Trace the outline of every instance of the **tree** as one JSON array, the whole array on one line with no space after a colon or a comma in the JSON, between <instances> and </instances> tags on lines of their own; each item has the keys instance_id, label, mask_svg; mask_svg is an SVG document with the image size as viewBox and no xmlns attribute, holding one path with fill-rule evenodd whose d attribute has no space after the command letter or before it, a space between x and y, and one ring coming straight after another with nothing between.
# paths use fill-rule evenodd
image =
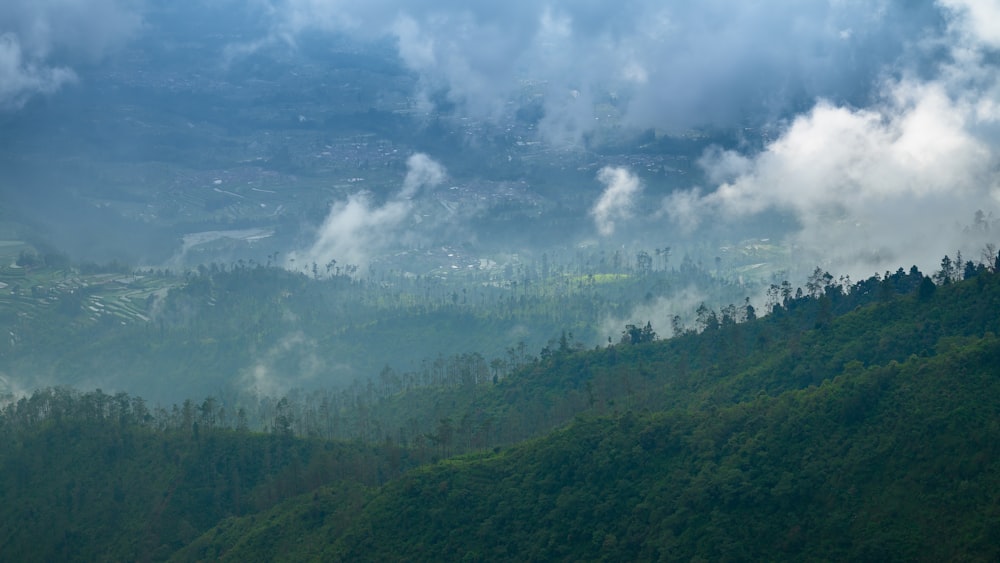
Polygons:
<instances>
[{"instance_id":1,"label":"tree","mask_svg":"<svg viewBox=\"0 0 1000 563\"><path fill-rule=\"evenodd\" d=\"M715 311L710 308L703 303L701 303L696 311L696 318L698 326L702 331L711 331L719 328L719 322Z\"/></svg>"},{"instance_id":2,"label":"tree","mask_svg":"<svg viewBox=\"0 0 1000 563\"><path fill-rule=\"evenodd\" d=\"M750 302L750 298L746 296L744 307L744 315L745 321L750 322L756 320L756 313L755 309Z\"/></svg>"},{"instance_id":3,"label":"tree","mask_svg":"<svg viewBox=\"0 0 1000 563\"><path fill-rule=\"evenodd\" d=\"M782 305L788 307L790 301L791 301L793 293L792 285L788 280L784 280L781 284Z\"/></svg>"},{"instance_id":4,"label":"tree","mask_svg":"<svg viewBox=\"0 0 1000 563\"><path fill-rule=\"evenodd\" d=\"M982 250L981 261L983 264L989 271L994 272L1000 271L1000 252L998 252L997 245L993 243L987 243Z\"/></svg>"},{"instance_id":5,"label":"tree","mask_svg":"<svg viewBox=\"0 0 1000 563\"><path fill-rule=\"evenodd\" d=\"M293 432L293 420L292 407L287 397L283 397L277 404L275 408L275 415L273 420L272 429L273 433L281 436L288 437L292 436Z\"/></svg>"},{"instance_id":6,"label":"tree","mask_svg":"<svg viewBox=\"0 0 1000 563\"><path fill-rule=\"evenodd\" d=\"M674 336L679 336L685 333L685 329L683 321L680 316L675 314L671 320L671 328Z\"/></svg>"},{"instance_id":7,"label":"tree","mask_svg":"<svg viewBox=\"0 0 1000 563\"><path fill-rule=\"evenodd\" d=\"M640 274L648 274L652 270L653 260L649 253L645 251L639 251L636 256L636 263L637 269Z\"/></svg>"},{"instance_id":8,"label":"tree","mask_svg":"<svg viewBox=\"0 0 1000 563\"><path fill-rule=\"evenodd\" d=\"M400 378L392 368L387 363L381 371L379 375L379 379L381 392L383 398L391 396L399 390L401 382Z\"/></svg>"},{"instance_id":9,"label":"tree","mask_svg":"<svg viewBox=\"0 0 1000 563\"><path fill-rule=\"evenodd\" d=\"M651 321L646 324L643 328L633 324L628 324L623 331L621 341L624 344L630 344L634 345L655 341L657 336L651 325Z\"/></svg>"},{"instance_id":10,"label":"tree","mask_svg":"<svg viewBox=\"0 0 1000 563\"><path fill-rule=\"evenodd\" d=\"M667 246L663 248L659 248L655 249L655 253L660 259L660 269L665 270L669 260L672 250L670 246Z\"/></svg>"},{"instance_id":11,"label":"tree","mask_svg":"<svg viewBox=\"0 0 1000 563\"><path fill-rule=\"evenodd\" d=\"M492 373L492 377L493 383L497 383L501 375L504 371L505 363L503 359L499 358L495 358L489 363Z\"/></svg>"},{"instance_id":12,"label":"tree","mask_svg":"<svg viewBox=\"0 0 1000 563\"><path fill-rule=\"evenodd\" d=\"M453 422L450 417L444 417L439 420L436 430L436 434L430 435L426 437L436 444L441 448L441 454L446 457L450 454L450 448L452 441L454 430Z\"/></svg>"},{"instance_id":13,"label":"tree","mask_svg":"<svg viewBox=\"0 0 1000 563\"><path fill-rule=\"evenodd\" d=\"M950 284L953 280L953 262L949 256L945 255L941 261L941 269L934 274L934 281L942 285Z\"/></svg>"},{"instance_id":14,"label":"tree","mask_svg":"<svg viewBox=\"0 0 1000 563\"><path fill-rule=\"evenodd\" d=\"M34 251L22 250L19 254L15 265L25 268L31 268L39 265L39 257Z\"/></svg>"},{"instance_id":15,"label":"tree","mask_svg":"<svg viewBox=\"0 0 1000 563\"><path fill-rule=\"evenodd\" d=\"M647 342L651 342L657 339L657 335L651 326L651 322L647 321L647 324L643 328L641 334L641 338L643 343Z\"/></svg>"},{"instance_id":16,"label":"tree","mask_svg":"<svg viewBox=\"0 0 1000 563\"><path fill-rule=\"evenodd\" d=\"M970 279L978 275L982 271L986 269L982 264L978 265L970 260L965 262L962 278L965 279Z\"/></svg>"},{"instance_id":17,"label":"tree","mask_svg":"<svg viewBox=\"0 0 1000 563\"><path fill-rule=\"evenodd\" d=\"M637 326L633 324L627 324L622 333L621 343L626 344L639 344L641 337L641 329Z\"/></svg>"},{"instance_id":18,"label":"tree","mask_svg":"<svg viewBox=\"0 0 1000 563\"><path fill-rule=\"evenodd\" d=\"M806 284L806 287L810 297L816 298L824 294L826 290L833 282L833 276L828 272L823 271L820 267L816 267L814 271L809 277Z\"/></svg>"},{"instance_id":19,"label":"tree","mask_svg":"<svg viewBox=\"0 0 1000 563\"><path fill-rule=\"evenodd\" d=\"M930 277L925 276L921 282L918 292L918 297L920 301L927 301L933 296L936 291L936 286Z\"/></svg>"}]
</instances>

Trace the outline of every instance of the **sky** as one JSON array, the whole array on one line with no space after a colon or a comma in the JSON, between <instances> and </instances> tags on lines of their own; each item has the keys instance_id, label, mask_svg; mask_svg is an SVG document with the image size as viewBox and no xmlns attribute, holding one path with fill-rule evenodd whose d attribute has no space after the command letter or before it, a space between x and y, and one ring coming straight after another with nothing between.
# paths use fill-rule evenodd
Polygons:
<instances>
[{"instance_id":1,"label":"sky","mask_svg":"<svg viewBox=\"0 0 1000 563\"><path fill-rule=\"evenodd\" d=\"M260 21L259 33L228 44L219 52L233 58L265 48L294 48L303 34L350 36L362 41L393 40L402 63L418 77L417 97L428 111L443 95L462 115L498 120L528 87L544 95L540 133L549 143L572 146L601 123L594 104L613 104L625 126L670 133L695 128L768 128L776 132L762 148L710 148L698 162L707 180L670 194L653 210L636 210L634 203L645 191L628 169L603 169L593 180L603 191L590 210L596 234L607 237L621 230L621 220L643 212L695 235L713 223L737 221L766 212L786 213L796 225L785 244L804 261L856 276L912 263L928 268L945 253L985 242L989 224L972 224L976 210L993 213L1000 199L997 144L1000 101L996 56L1000 45L1000 0L791 0L668 2L661 0L573 0L486 2L447 0L180 0L189 5L193 19L205 8L244 10ZM153 0L6 0L0 7L0 109L13 112L35 97L57 95L80 77L79 68L110 61L150 29ZM362 218L340 227L378 247L364 220L403 225L411 207L407 194L416 184L379 208L362 194L334 204L332 212ZM327 225L320 228L312 252L339 248Z\"/></svg>"}]
</instances>

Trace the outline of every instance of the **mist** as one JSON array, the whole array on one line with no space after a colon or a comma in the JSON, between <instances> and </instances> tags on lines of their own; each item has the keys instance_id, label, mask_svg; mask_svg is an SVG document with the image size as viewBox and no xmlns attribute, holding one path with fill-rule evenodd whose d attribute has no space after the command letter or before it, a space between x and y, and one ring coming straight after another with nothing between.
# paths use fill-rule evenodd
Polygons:
<instances>
[{"instance_id":1,"label":"mist","mask_svg":"<svg viewBox=\"0 0 1000 563\"><path fill-rule=\"evenodd\" d=\"M917 68L940 55L931 44L944 26L945 15L935 2L795 2L779 0L749 5L718 1L668 6L652 1L606 2L510 2L500 6L445 2L397 2L389 0L351 5L289 0L270 3L276 17L269 40L294 43L296 37L310 30L339 31L365 37L389 35L396 40L400 57L419 76L423 98L428 104L432 94L443 92L467 114L491 119L503 113L505 101L515 98L527 82L543 94L545 115L539 128L553 141L574 141L609 116L594 111L592 102L612 101L621 123L636 127L679 128L708 125L731 126L786 117L820 97L863 105L876 90L876 79L885 74L895 75L904 66Z\"/></svg>"},{"instance_id":2,"label":"mist","mask_svg":"<svg viewBox=\"0 0 1000 563\"><path fill-rule=\"evenodd\" d=\"M299 559L313 560L478 559L831 559L998 559L996 422L1000 339L1000 0L505 0L0 0L0 434L0 560Z\"/></svg>"},{"instance_id":3,"label":"mist","mask_svg":"<svg viewBox=\"0 0 1000 563\"><path fill-rule=\"evenodd\" d=\"M314 380L322 375L328 375L332 372L341 371L351 371L347 366L330 366L321 360L316 350L317 343L299 330L285 336L255 359L254 363L246 369L240 378L240 392L250 395L280 396L295 388L302 388L315 385Z\"/></svg>"},{"instance_id":4,"label":"mist","mask_svg":"<svg viewBox=\"0 0 1000 563\"><path fill-rule=\"evenodd\" d=\"M591 209L590 213L600 234L606 237L614 234L616 222L629 219L632 215L632 209L636 195L641 191L640 181L626 169L620 168L605 167L599 171L597 179L606 186L600 197Z\"/></svg>"},{"instance_id":5,"label":"mist","mask_svg":"<svg viewBox=\"0 0 1000 563\"><path fill-rule=\"evenodd\" d=\"M800 286L815 267L856 279L912 265L932 274L945 254L978 257L996 232L1000 203L996 3L950 0L708 2L668 5L652 0L483 4L442 1L321 2L314 0L192 0L166 5L126 0L9 2L0 8L0 195L0 260L17 276L24 261L31 281L9 283L10 301L19 307L54 306L87 331L98 324L110 333L161 322L158 308L186 306L184 320L158 325L162 339L212 352L219 332L256 327L237 341L241 362L223 362L231 387L268 393L371 375L374 342L406 342L405 325L427 333L392 355L393 369L412 369L428 356L519 349L518 359L568 328L589 344L648 320L665 337L674 316L689 320L698 304L757 303L768 284L787 279ZM274 329L263 316L297 300L297 319ZM11 353L21 353L20 328L12 325ZM326 341L306 327L333 326ZM259 292L245 302L233 296L249 287ZM339 368L322 352L337 347ZM121 303L105 309L102 291ZM80 261L115 262L106 270Z\"/></svg>"},{"instance_id":6,"label":"mist","mask_svg":"<svg viewBox=\"0 0 1000 563\"><path fill-rule=\"evenodd\" d=\"M65 85L77 81L77 74L72 66L95 63L119 49L139 32L142 24L138 3L130 0L11 0L0 6L0 109L10 110L21 108L32 96L53 94Z\"/></svg>"},{"instance_id":7,"label":"mist","mask_svg":"<svg viewBox=\"0 0 1000 563\"><path fill-rule=\"evenodd\" d=\"M675 336L672 320L677 317L681 324L677 328L694 329L694 313L701 304L712 301L713 297L697 286L691 285L679 290L668 296L661 296L647 303L639 304L624 316L609 316L601 320L600 335L607 335L615 343L626 325L644 326L647 322L652 323L658 337L665 339ZM608 342L599 340L596 344L605 344Z\"/></svg>"},{"instance_id":8,"label":"mist","mask_svg":"<svg viewBox=\"0 0 1000 563\"><path fill-rule=\"evenodd\" d=\"M977 211L995 211L995 66L990 60L997 32L988 24L994 5L983 2L780 2L736 6L721 1L669 7L650 2L603 3L508 3L501 7L432 2L400 3L385 1L350 7L292 0L271 3L276 17L268 41L294 45L297 37L310 31L339 32L367 38L394 37L402 62L418 75L418 108L432 113L443 96L461 115L502 122L512 100L524 100L526 92L543 102L537 134L554 145L572 146L603 126L649 128L666 133L693 127L766 127L776 133L759 148L734 146L710 148L697 162L705 181L668 194L648 217L659 217L691 236L705 235L704 227L718 219L735 222L773 211L788 216L795 226L783 243L797 259L858 276L906 263L929 268L944 254L986 242L968 230ZM605 189L588 212L601 236L613 235L631 215L637 188L600 176ZM620 166L618 177L636 172Z\"/></svg>"},{"instance_id":9,"label":"mist","mask_svg":"<svg viewBox=\"0 0 1000 563\"><path fill-rule=\"evenodd\" d=\"M304 252L291 253L287 265L293 269L312 263L324 265L340 262L345 265L365 267L374 255L385 250L391 245L408 239L409 220L413 219L414 201L421 189L436 187L446 178L446 171L441 165L422 152L410 156L407 161L407 172L400 189L382 204L375 203L370 193L361 191L350 195L346 200L333 203L329 213L317 232L315 242Z\"/></svg>"}]
</instances>

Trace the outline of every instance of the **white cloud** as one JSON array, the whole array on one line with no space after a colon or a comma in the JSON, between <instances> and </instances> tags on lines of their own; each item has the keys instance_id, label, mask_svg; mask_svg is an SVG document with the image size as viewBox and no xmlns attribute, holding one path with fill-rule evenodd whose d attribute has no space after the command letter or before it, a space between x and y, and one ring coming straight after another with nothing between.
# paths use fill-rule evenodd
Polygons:
<instances>
[{"instance_id":1,"label":"white cloud","mask_svg":"<svg viewBox=\"0 0 1000 563\"><path fill-rule=\"evenodd\" d=\"M704 204L700 188L695 187L689 190L679 190L672 193L664 199L659 215L665 215L674 223L680 227L683 232L689 234L695 230L701 222L704 215L710 212L708 205Z\"/></svg>"},{"instance_id":2,"label":"white cloud","mask_svg":"<svg viewBox=\"0 0 1000 563\"><path fill-rule=\"evenodd\" d=\"M25 60L18 38L11 33L0 35L0 109L18 109L32 96L38 94L51 94L63 85L76 79L75 73L67 68L54 68L42 66Z\"/></svg>"},{"instance_id":3,"label":"white cloud","mask_svg":"<svg viewBox=\"0 0 1000 563\"><path fill-rule=\"evenodd\" d=\"M328 375L330 370L317 353L317 343L300 331L295 331L283 337L268 349L249 367L244 370L240 378L240 383L247 392L264 396L278 397L286 393L291 389L307 385L321 374ZM342 370L344 366L336 366Z\"/></svg>"},{"instance_id":4,"label":"white cloud","mask_svg":"<svg viewBox=\"0 0 1000 563\"><path fill-rule=\"evenodd\" d=\"M954 58L940 67L937 78L922 80L913 76L886 82L878 102L864 109L821 100L811 110L793 119L782 135L753 157L716 150L701 160L709 179L722 181L712 190L675 193L664 201L664 211L679 224L690 229L707 216L742 217L773 209L790 214L798 221L798 230L788 239L800 262L812 262L855 276L913 263L929 270L946 254L984 242L964 231L977 209L996 211L1000 157L994 142L999 122L994 101L998 83L996 69L981 56L964 56L990 46L978 33L965 33L969 26L961 20L953 20L949 29L964 31L954 45ZM955 12L968 18L971 10Z\"/></svg>"},{"instance_id":5,"label":"white cloud","mask_svg":"<svg viewBox=\"0 0 1000 563\"><path fill-rule=\"evenodd\" d=\"M721 0L673 3L649 0L467 2L456 0L256 0L273 23L269 36L247 45L247 49L281 40L293 45L300 33L319 30L369 39L394 38L402 62L418 76L423 101L442 94L466 114L491 119L512 111L525 83L544 95L539 131L553 141L573 143L595 126L594 106L616 92L621 124L646 128L784 123L783 133L756 155L717 150L700 159L709 184L667 197L662 213L690 231L706 216L742 217L776 209L795 218L800 226L788 243L831 262L854 263L863 255L873 266L908 260L916 248L921 262L963 241L952 233L978 208L998 213L997 144L1000 140L1000 85L995 60L1000 41L1000 1L987 0L771 0L750 3ZM101 57L141 30L140 3L127 0L11 0L0 7L0 104L13 108L36 94L51 92L73 79L75 61ZM404 184L399 195L380 205L362 192L335 204L308 256L316 261L363 262L405 228L419 186L439 182L444 171L413 161L413 184ZM600 233L610 235L628 214L639 184L625 170L601 179L608 187L591 212Z\"/></svg>"},{"instance_id":6,"label":"white cloud","mask_svg":"<svg viewBox=\"0 0 1000 563\"><path fill-rule=\"evenodd\" d=\"M505 112L507 101L516 98L525 79L541 86L545 95L542 131L555 140L573 142L595 126L594 103L618 91L623 123L640 127L683 127L709 124L730 126L751 117L763 118L781 115L816 98L865 100L874 77L896 63L906 50L941 25L941 11L931 0L823 1L777 0L751 3L711 0L666 5L656 0L578 2L574 0L488 2L372 0L364 3L309 0L273 0L274 36L289 40L305 29L335 30L369 38L395 37L402 61L419 75L423 98L442 92L466 114L492 119Z\"/></svg>"},{"instance_id":7,"label":"white cloud","mask_svg":"<svg viewBox=\"0 0 1000 563\"><path fill-rule=\"evenodd\" d=\"M76 63L97 61L121 46L138 32L142 23L137 3L131 0L5 0L0 6L0 107L17 109L34 95L52 93L77 77L70 67Z\"/></svg>"},{"instance_id":8,"label":"white cloud","mask_svg":"<svg viewBox=\"0 0 1000 563\"><path fill-rule=\"evenodd\" d=\"M414 204L412 200L421 188L437 186L445 179L445 169L425 154L417 153L408 158L408 171L400 191L382 205L376 205L368 192L353 193L347 200L334 203L324 222L320 227L315 241L309 249L289 256L289 268L299 268L314 263L322 267L334 260L341 264L364 265L378 252L399 240L406 222L412 215Z\"/></svg>"},{"instance_id":9,"label":"white cloud","mask_svg":"<svg viewBox=\"0 0 1000 563\"><path fill-rule=\"evenodd\" d=\"M402 189L398 197L408 199L413 197L421 187L426 186L434 187L440 184L446 178L446 172L443 166L435 161L425 154L421 153L414 153L407 161L408 170L404 180Z\"/></svg>"},{"instance_id":10,"label":"white cloud","mask_svg":"<svg viewBox=\"0 0 1000 563\"><path fill-rule=\"evenodd\" d=\"M616 222L628 219L632 216L632 210L634 199L641 191L641 183L637 177L624 168L618 167L604 167L598 172L597 179L606 186L600 197L590 211L599 232L602 236L610 236L615 232Z\"/></svg>"},{"instance_id":11,"label":"white cloud","mask_svg":"<svg viewBox=\"0 0 1000 563\"><path fill-rule=\"evenodd\" d=\"M956 16L952 21L952 28L964 34L967 41L976 42L992 48L1000 48L1000 4L995 0L938 0L942 6L955 12Z\"/></svg>"},{"instance_id":12,"label":"white cloud","mask_svg":"<svg viewBox=\"0 0 1000 563\"><path fill-rule=\"evenodd\" d=\"M660 338L668 338L673 336L672 321L674 316L680 316L683 325L690 329L694 328L693 315L699 305L710 300L710 296L696 286L689 286L668 296L662 296L649 303L637 304L625 317L609 316L601 319L597 344L605 344L609 335L615 343L621 336L623 328L629 324L642 326L649 322Z\"/></svg>"}]
</instances>

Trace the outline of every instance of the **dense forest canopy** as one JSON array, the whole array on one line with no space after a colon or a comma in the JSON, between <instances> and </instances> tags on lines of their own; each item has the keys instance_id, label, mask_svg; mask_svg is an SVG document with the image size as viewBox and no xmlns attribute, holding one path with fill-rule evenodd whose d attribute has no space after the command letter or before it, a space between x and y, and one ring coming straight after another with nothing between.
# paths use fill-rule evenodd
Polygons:
<instances>
[{"instance_id":1,"label":"dense forest canopy","mask_svg":"<svg viewBox=\"0 0 1000 563\"><path fill-rule=\"evenodd\" d=\"M403 552L416 559L451 559L726 557L931 559L995 557L997 480L994 396L1000 278L994 264L974 264L968 269L925 275L914 268L842 286L818 269L811 287L774 302L766 315L708 311L697 325L671 338L633 341L631 327L622 329L620 342L594 348L575 346L566 335L500 377L470 377L478 360L458 357L452 374L406 385L385 373L380 385L337 393L303 393L232 404L216 396L163 408L128 394L51 388L8 402L0 418L5 439L0 461L7 532L4 551L25 560L60 558L158 559L267 558L379 559Z\"/></svg>"}]
</instances>

